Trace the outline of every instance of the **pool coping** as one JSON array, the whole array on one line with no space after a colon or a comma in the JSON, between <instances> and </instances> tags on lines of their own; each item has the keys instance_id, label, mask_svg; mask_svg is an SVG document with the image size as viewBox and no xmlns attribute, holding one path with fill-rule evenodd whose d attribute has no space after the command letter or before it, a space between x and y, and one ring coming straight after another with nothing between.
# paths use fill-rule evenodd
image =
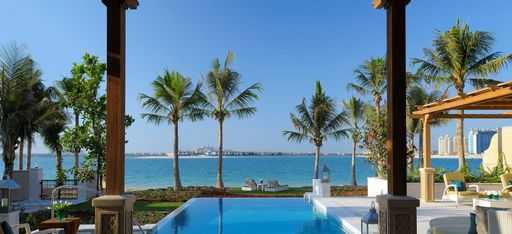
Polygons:
<instances>
[{"instance_id":1,"label":"pool coping","mask_svg":"<svg viewBox=\"0 0 512 234\"><path fill-rule=\"evenodd\" d=\"M340 227L341 231L348 231L352 234L353 233L360 233L357 228L354 227L350 224L342 219L340 219L333 215L329 214L325 207L320 207L314 204L318 201L314 200L315 199L308 200L298 197L240 197L235 197L231 198L221 198L222 199L294 199L298 200L299 199L303 199L307 203L311 205L313 209L319 210L323 214L327 216L327 218L334 222L337 222ZM186 208L191 204L198 200L207 199L220 199L213 197L207 198L192 198L173 211L167 215L153 226L151 230L153 234L160 224L162 226L164 225L179 214Z\"/></svg>"},{"instance_id":2,"label":"pool coping","mask_svg":"<svg viewBox=\"0 0 512 234\"><path fill-rule=\"evenodd\" d=\"M344 231L348 231L352 234L361 234L361 231L356 227L352 225L352 224L341 217L337 215L330 212L329 211L326 206L316 199L316 197L310 197L309 201L312 205L314 207L322 212L326 215L330 217L335 221L339 223Z\"/></svg>"}]
</instances>

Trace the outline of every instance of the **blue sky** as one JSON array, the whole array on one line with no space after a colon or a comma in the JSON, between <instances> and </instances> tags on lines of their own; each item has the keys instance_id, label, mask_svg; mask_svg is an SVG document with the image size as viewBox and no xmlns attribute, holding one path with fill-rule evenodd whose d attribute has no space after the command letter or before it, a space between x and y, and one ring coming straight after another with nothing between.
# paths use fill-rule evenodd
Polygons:
<instances>
[{"instance_id":1,"label":"blue sky","mask_svg":"<svg viewBox=\"0 0 512 234\"><path fill-rule=\"evenodd\" d=\"M127 12L127 113L133 115L137 121L127 132L126 152L170 152L172 145L172 127L164 125L158 126L149 125L139 116L143 112L136 96L140 93L151 93L150 82L166 68L177 70L195 81L209 69L211 60L218 57L223 58L228 50L234 50L236 57L234 68L240 72L246 85L261 81L265 89L256 105L258 109L257 114L247 120L228 119L225 124L225 148L247 150L314 151L308 143L299 144L287 142L280 132L290 128L289 114L300 101L313 93L315 80L321 80L325 90L339 102L353 94L346 91L345 85L354 79L353 69L366 59L385 55L385 11L372 9L370 0L341 1L337 0L310 1L302 0L254 0L250 1L230 0L139 0L140 5L137 10ZM46 84L50 84L68 74L73 62L80 61L85 51L98 56L105 62L106 38L106 11L100 0L75 1L57 0L49 1L21 0L11 1L3 0L0 9L0 20L2 28L0 35L0 46L14 41L23 44L39 64ZM430 46L436 29L445 30L454 24L457 17L470 24L472 30L491 31L497 39L494 50L511 53L512 32L509 19L512 2L504 0L495 1L489 5L477 0L461 1L423 1L413 0L407 10L407 57L421 57L422 48ZM198 123L183 122L181 129L181 149L193 149L202 145L217 145L217 124L211 120ZM491 128L510 125L508 120L468 120L465 125L467 130L472 127ZM350 151L350 140L345 140L338 142L327 142L323 151ZM433 144L439 135L454 134L455 128L453 123L433 130ZM504 71L494 78L504 80L510 79L512 72ZM38 141L35 152L47 152Z\"/></svg>"}]
</instances>

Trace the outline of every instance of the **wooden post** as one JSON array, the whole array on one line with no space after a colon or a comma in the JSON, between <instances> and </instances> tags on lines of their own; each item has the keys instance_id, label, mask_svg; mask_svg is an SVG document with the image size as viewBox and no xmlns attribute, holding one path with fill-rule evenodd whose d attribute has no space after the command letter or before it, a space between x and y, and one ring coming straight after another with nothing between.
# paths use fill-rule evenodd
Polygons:
<instances>
[{"instance_id":1,"label":"wooden post","mask_svg":"<svg viewBox=\"0 0 512 234\"><path fill-rule=\"evenodd\" d=\"M405 110L406 106L406 31L406 19L405 11L408 0L393 0L387 9L387 107L387 115L388 137L387 141L388 157L388 192L393 195L398 196L406 196L407 187L406 178L407 163L406 160L407 151L406 146L406 114Z\"/></svg>"},{"instance_id":2,"label":"wooden post","mask_svg":"<svg viewBox=\"0 0 512 234\"><path fill-rule=\"evenodd\" d=\"M377 196L377 201L379 205L379 233L385 234L392 233L417 233L417 217L416 209L419 205L419 200L411 197L407 197L407 188L406 175L407 171L406 126L406 47L405 8L410 0L374 0L374 6L387 8L387 115L388 137L387 141L388 157L388 194Z\"/></svg>"},{"instance_id":3,"label":"wooden post","mask_svg":"<svg viewBox=\"0 0 512 234\"><path fill-rule=\"evenodd\" d=\"M106 125L107 129L106 150L106 189L107 195L120 195L124 193L124 180L125 174L124 170L125 137L125 40L125 29L126 25L125 18L125 12L127 8L135 9L139 3L135 0L102 0L107 9L107 114Z\"/></svg>"},{"instance_id":4,"label":"wooden post","mask_svg":"<svg viewBox=\"0 0 512 234\"><path fill-rule=\"evenodd\" d=\"M431 166L431 129L430 125L431 123L431 119L429 114L428 114L424 116L423 121L423 150L424 168L430 168Z\"/></svg>"},{"instance_id":5,"label":"wooden post","mask_svg":"<svg viewBox=\"0 0 512 234\"><path fill-rule=\"evenodd\" d=\"M136 198L132 195L123 195L124 191L124 185L125 171L124 167L125 159L125 62L125 11L129 8L135 9L138 5L138 0L101 0L107 8L107 108L106 125L107 129L106 144L106 190L107 195L93 199L92 206L95 207L95 229L97 234L106 234L115 233L124 234L133 233L132 226L133 205Z\"/></svg>"}]
</instances>

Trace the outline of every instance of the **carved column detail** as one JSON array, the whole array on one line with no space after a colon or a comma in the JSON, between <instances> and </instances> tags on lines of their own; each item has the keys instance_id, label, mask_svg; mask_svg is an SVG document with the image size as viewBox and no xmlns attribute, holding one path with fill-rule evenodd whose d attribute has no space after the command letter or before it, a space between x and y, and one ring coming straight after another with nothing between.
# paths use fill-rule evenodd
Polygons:
<instances>
[{"instance_id":1,"label":"carved column detail","mask_svg":"<svg viewBox=\"0 0 512 234\"><path fill-rule=\"evenodd\" d=\"M381 234L393 234L397 233L404 234L413 234L417 233L417 216L416 209L419 205L419 200L415 198L404 196L382 195L377 197L377 201L379 205L379 230Z\"/></svg>"},{"instance_id":2,"label":"carved column detail","mask_svg":"<svg viewBox=\"0 0 512 234\"><path fill-rule=\"evenodd\" d=\"M92 204L95 209L95 225L96 233L101 234L131 234L133 231L133 205L135 201L135 197L131 195L108 195L93 199Z\"/></svg>"}]
</instances>

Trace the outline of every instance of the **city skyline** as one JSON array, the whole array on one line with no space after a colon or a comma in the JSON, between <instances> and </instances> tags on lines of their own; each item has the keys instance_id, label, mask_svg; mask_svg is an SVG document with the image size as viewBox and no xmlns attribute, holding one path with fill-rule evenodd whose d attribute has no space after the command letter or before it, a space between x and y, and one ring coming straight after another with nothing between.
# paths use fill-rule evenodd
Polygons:
<instances>
[{"instance_id":1,"label":"city skyline","mask_svg":"<svg viewBox=\"0 0 512 234\"><path fill-rule=\"evenodd\" d=\"M241 73L245 84L261 82L265 89L256 105L258 109L256 115L246 120L229 119L225 125L225 147L242 150L263 150L308 152L314 150L310 144L289 143L282 135L281 130L290 129L289 115L304 97L310 97L314 91L314 82L320 79L328 94L334 97L341 108L341 101L356 93L346 91L345 85L354 78L353 69L366 59L385 55L385 11L375 12L365 0L348 5L334 0L320 3L259 1L255 2L220 1L187 2L169 1L148 1L136 11L126 13L130 15L127 31L127 112L137 120L127 131L126 152L170 152L172 145L172 127L164 125L159 127L147 124L139 115L144 112L136 98L139 93L150 93L150 82L166 68L175 69L192 78L194 82L210 68L211 59L224 57L229 48L235 52L236 58L234 68ZM46 85L68 75L73 62L78 62L86 51L97 56L105 62L105 8L96 2L80 2L56 1L49 3L27 1L6 1L0 18L9 33L0 35L0 44L4 45L13 41L26 45L28 51L40 65ZM436 7L441 1L412 3L408 10L407 58L421 57L422 48L431 46L435 30L445 30L454 24L457 16L474 30L491 31L497 40L494 49L506 53L512 52L507 42L512 40L512 34L508 28L496 23L507 17L512 3L506 1L490 6L473 1L463 5L452 2L443 2L443 8ZM207 144L215 146L217 139L217 129L214 121L210 120L198 123L184 122L181 129L181 149L188 149ZM465 120L465 135L473 128L495 128L509 125L507 120ZM322 149L326 152L349 152L352 142L347 139L339 142L330 141ZM455 134L455 125L453 120L449 125L432 128L432 140L441 136ZM507 80L512 73L509 69L492 78ZM33 152L48 152L39 140ZM210 22L191 17L191 13L203 15L202 19L215 18ZM481 14L492 10L493 14Z\"/></svg>"}]
</instances>

